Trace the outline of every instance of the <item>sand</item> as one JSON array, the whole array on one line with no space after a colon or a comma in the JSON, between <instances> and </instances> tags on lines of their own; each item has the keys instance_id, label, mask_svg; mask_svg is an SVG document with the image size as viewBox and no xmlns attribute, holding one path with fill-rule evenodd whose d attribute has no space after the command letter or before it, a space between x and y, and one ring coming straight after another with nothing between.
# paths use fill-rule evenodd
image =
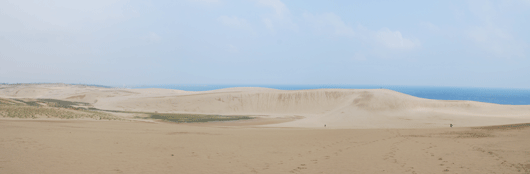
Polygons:
<instances>
[{"instance_id":1,"label":"sand","mask_svg":"<svg viewBox=\"0 0 530 174\"><path fill-rule=\"evenodd\" d=\"M0 85L0 98L48 98L89 103L99 109L177 113L203 113L249 115L259 115L259 119L231 122L180 124L129 120L118 121L31 119L16 119L0 118L0 173L419 173L530 173L530 125L506 127L490 125L530 123L530 106L514 106L465 101L444 101L423 99L385 89L367 90L344 90L332 89L287 91L262 88L236 88L199 92L162 89L113 89L73 85L50 84L46 85ZM456 127L449 128L450 122Z\"/></svg>"},{"instance_id":2,"label":"sand","mask_svg":"<svg viewBox=\"0 0 530 174\"><path fill-rule=\"evenodd\" d=\"M1 119L0 124L0 173L191 173L274 173L464 173L468 174L499 173L530 173L530 128L508 130L496 129L492 130L463 128L413 129L318 129L296 128L259 128L242 126L191 126L183 124L144 123L139 122L62 120L52 121L36 120L9 120Z\"/></svg>"},{"instance_id":3,"label":"sand","mask_svg":"<svg viewBox=\"0 0 530 174\"><path fill-rule=\"evenodd\" d=\"M530 105L503 105L470 101L448 101L424 99L385 89L328 89L306 90L280 90L264 88L231 88L209 91L195 92L167 89L114 89L76 85L48 84L46 85L0 85L0 97L7 98L47 98L89 103L98 109L111 110L169 113L189 113L235 115L259 115L264 118L303 118L294 121L267 125L267 127L282 127L321 128L326 124L328 128L344 129L389 128L443 128L451 124L462 127L524 123L530 122Z\"/></svg>"}]
</instances>

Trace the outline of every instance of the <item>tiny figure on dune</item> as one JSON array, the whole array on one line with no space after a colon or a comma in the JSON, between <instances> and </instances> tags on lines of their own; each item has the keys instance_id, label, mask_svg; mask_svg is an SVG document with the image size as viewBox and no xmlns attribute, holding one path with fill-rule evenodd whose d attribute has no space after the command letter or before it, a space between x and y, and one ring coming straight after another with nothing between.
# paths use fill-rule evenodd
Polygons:
<instances>
[{"instance_id":1,"label":"tiny figure on dune","mask_svg":"<svg viewBox=\"0 0 530 174\"><path fill-rule=\"evenodd\" d=\"M453 124L450 124L451 129L453 126Z\"/></svg>"},{"instance_id":2,"label":"tiny figure on dune","mask_svg":"<svg viewBox=\"0 0 530 174\"><path fill-rule=\"evenodd\" d=\"M323 126L326 127L326 124Z\"/></svg>"}]
</instances>

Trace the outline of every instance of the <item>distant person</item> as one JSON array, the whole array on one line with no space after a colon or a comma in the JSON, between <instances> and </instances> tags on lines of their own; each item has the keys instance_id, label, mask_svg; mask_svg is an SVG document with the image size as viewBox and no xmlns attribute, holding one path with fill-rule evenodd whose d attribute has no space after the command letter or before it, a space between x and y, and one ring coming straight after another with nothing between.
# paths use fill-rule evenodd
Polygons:
<instances>
[{"instance_id":1,"label":"distant person","mask_svg":"<svg viewBox=\"0 0 530 174\"><path fill-rule=\"evenodd\" d=\"M453 126L451 123L450 125L451 129Z\"/></svg>"},{"instance_id":2,"label":"distant person","mask_svg":"<svg viewBox=\"0 0 530 174\"><path fill-rule=\"evenodd\" d=\"M326 124L323 126L326 127Z\"/></svg>"}]
</instances>

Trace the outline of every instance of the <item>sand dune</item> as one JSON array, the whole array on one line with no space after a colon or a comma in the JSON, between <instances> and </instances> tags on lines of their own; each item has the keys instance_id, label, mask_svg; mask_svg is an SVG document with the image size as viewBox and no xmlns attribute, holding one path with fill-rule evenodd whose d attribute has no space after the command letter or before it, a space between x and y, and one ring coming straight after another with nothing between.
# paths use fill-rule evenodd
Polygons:
<instances>
[{"instance_id":1,"label":"sand dune","mask_svg":"<svg viewBox=\"0 0 530 174\"><path fill-rule=\"evenodd\" d=\"M299 90L289 91L264 88L231 88L199 92L165 89L116 89L70 85L21 85L19 86L5 86L0 89L0 97L17 98L49 98L89 103L100 109L113 110L158 112L171 113L190 113L244 115L264 115L270 117L304 117L295 121L266 126L285 127L321 127L325 124L332 128L411 128L446 127L450 124L462 127L520 123L530 122L530 106L503 105L468 101L448 101L424 99L385 89L333 89Z\"/></svg>"},{"instance_id":2,"label":"sand dune","mask_svg":"<svg viewBox=\"0 0 530 174\"><path fill-rule=\"evenodd\" d=\"M529 124L487 126L520 123L530 123L530 106L515 106L466 101L447 101L423 99L385 89L362 90L328 89L288 91L263 88L235 88L198 92L164 89L114 89L71 85L49 84L45 85L0 85L0 98L48 98L89 103L99 109L185 113L200 113L258 115L266 119L253 119L245 121L183 124L160 122L140 122L134 119L124 119L120 121L77 119L34 119L0 118L0 173L231 173L442 173L530 173L529 148ZM120 117L125 113L113 113ZM455 128L447 127L451 122Z\"/></svg>"}]
</instances>

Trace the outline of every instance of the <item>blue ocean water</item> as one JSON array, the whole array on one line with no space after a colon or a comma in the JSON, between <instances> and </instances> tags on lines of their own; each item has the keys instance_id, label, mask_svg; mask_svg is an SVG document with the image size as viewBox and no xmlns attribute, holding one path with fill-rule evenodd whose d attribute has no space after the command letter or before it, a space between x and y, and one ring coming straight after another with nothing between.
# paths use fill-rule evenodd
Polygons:
<instances>
[{"instance_id":1,"label":"blue ocean water","mask_svg":"<svg viewBox=\"0 0 530 174\"><path fill-rule=\"evenodd\" d=\"M154 85L150 86L137 86L131 88L154 88L175 89L189 91L203 91L235 87L261 87L285 90L323 89L378 89L380 88L389 89L414 96L422 98L442 100L466 100L500 104L519 105L530 105L530 89L518 89L496 88L476 88L454 87L430 87L408 86L385 86L363 85Z\"/></svg>"}]
</instances>

